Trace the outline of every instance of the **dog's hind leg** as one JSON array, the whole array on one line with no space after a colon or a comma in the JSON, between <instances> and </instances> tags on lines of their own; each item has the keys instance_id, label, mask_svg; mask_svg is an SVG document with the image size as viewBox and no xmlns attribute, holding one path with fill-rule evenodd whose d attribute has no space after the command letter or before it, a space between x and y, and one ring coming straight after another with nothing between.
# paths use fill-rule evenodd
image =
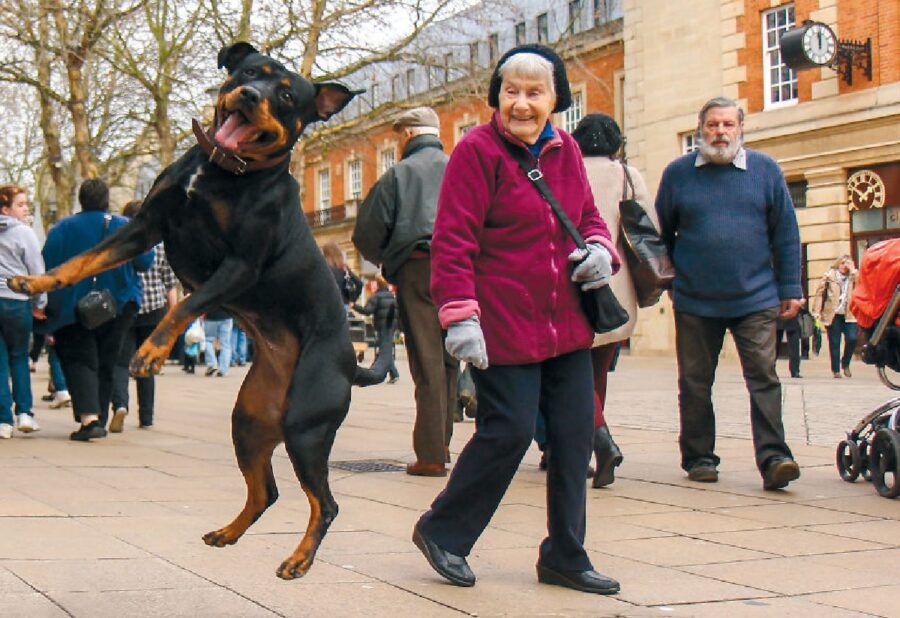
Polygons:
<instances>
[{"instance_id":1,"label":"dog's hind leg","mask_svg":"<svg viewBox=\"0 0 900 618\"><path fill-rule=\"evenodd\" d=\"M348 362L339 368L332 359L341 358L325 354L321 343L320 347L307 347L316 352L302 355L289 396L289 402L285 417L284 435L285 445L298 478L310 504L310 516L304 536L296 549L278 568L277 575L285 580L304 576L313 563L317 549L338 512L338 506L332 495L328 481L328 460L337 430L348 410L350 401L350 381L355 369L352 352L349 346L346 354Z\"/></svg>"},{"instance_id":2,"label":"dog's hind leg","mask_svg":"<svg viewBox=\"0 0 900 618\"><path fill-rule=\"evenodd\" d=\"M291 370L296 360L296 352L292 355L287 347L296 350L297 346L285 345L285 341L293 338L285 334L274 353L270 346L261 345L250 371L241 388L232 416L232 436L237 460L247 486L247 497L244 507L231 523L220 529L208 533L202 538L208 545L221 547L235 543L275 500L278 496L271 460L274 449L282 440L282 420L286 395L291 375Z\"/></svg>"}]
</instances>

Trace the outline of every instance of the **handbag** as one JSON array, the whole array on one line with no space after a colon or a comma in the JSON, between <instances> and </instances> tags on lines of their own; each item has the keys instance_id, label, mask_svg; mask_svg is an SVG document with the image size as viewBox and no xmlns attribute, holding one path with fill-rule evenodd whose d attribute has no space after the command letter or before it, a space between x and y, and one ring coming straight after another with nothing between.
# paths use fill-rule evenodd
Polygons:
<instances>
[{"instance_id":1,"label":"handbag","mask_svg":"<svg viewBox=\"0 0 900 618\"><path fill-rule=\"evenodd\" d=\"M801 310L801 311L798 317L800 337L803 339L807 339L815 334L815 323L813 317L806 311Z\"/></svg>"},{"instance_id":2,"label":"handbag","mask_svg":"<svg viewBox=\"0 0 900 618\"><path fill-rule=\"evenodd\" d=\"M81 325L88 330L93 330L117 317L117 304L110 290L106 288L96 289L97 281L96 275L92 280L92 289L76 302L75 313ZM106 235L112 217L107 213L104 217L104 226L101 241Z\"/></svg>"},{"instance_id":3,"label":"handbag","mask_svg":"<svg viewBox=\"0 0 900 618\"><path fill-rule=\"evenodd\" d=\"M639 307L649 307L656 304L665 290L670 288L675 276L675 271L666 246L655 226L643 207L635 198L634 186L627 167L623 162L622 166L624 173L622 199L619 203L620 221L620 233L624 241L623 250L629 269ZM627 197L629 186L631 190L631 198Z\"/></svg>"},{"instance_id":4,"label":"handbag","mask_svg":"<svg viewBox=\"0 0 900 618\"><path fill-rule=\"evenodd\" d=\"M579 289L581 305L594 332L600 334L612 331L627 323L628 315L607 284L599 288L584 290ZM548 203L564 228L574 240L577 247L587 253L585 242L569 218L559 204L543 178L541 171L532 165L525 152L511 144L507 144L508 149L530 180Z\"/></svg>"}]
</instances>

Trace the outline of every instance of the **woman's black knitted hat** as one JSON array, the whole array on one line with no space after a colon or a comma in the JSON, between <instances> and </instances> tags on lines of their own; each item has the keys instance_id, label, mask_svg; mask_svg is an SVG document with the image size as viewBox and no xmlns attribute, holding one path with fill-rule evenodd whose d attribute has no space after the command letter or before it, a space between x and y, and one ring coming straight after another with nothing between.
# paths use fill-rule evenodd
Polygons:
<instances>
[{"instance_id":1,"label":"woman's black knitted hat","mask_svg":"<svg viewBox=\"0 0 900 618\"><path fill-rule=\"evenodd\" d=\"M536 45L522 45L512 48L503 55L496 65L489 84L488 105L494 108L499 108L499 95L502 79L499 72L500 67L512 56L519 53L531 53L536 54L551 62L553 66L553 75L556 103L552 113L562 112L570 107L572 98L564 62L557 53L546 46Z\"/></svg>"},{"instance_id":2,"label":"woman's black knitted hat","mask_svg":"<svg viewBox=\"0 0 900 618\"><path fill-rule=\"evenodd\" d=\"M586 115L580 120L572 134L584 156L607 156L611 157L617 153L623 144L623 138L620 128L614 119L607 114L599 113L593 113Z\"/></svg>"}]
</instances>

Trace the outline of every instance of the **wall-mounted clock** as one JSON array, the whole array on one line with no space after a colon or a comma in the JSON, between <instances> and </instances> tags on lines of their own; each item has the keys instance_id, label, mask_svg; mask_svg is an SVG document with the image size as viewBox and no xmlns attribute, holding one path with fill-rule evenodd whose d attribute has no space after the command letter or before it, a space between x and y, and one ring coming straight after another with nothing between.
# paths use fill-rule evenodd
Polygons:
<instances>
[{"instance_id":1,"label":"wall-mounted clock","mask_svg":"<svg viewBox=\"0 0 900 618\"><path fill-rule=\"evenodd\" d=\"M780 46L783 62L788 66L794 69L802 69L831 65L834 60L838 47L837 37L829 26L821 22L805 21L801 26L785 32L781 37Z\"/></svg>"},{"instance_id":2,"label":"wall-mounted clock","mask_svg":"<svg viewBox=\"0 0 900 618\"><path fill-rule=\"evenodd\" d=\"M861 170L852 174L847 180L848 198L848 206L849 210L876 208L882 208L885 203L885 184L878 174L870 170Z\"/></svg>"}]
</instances>

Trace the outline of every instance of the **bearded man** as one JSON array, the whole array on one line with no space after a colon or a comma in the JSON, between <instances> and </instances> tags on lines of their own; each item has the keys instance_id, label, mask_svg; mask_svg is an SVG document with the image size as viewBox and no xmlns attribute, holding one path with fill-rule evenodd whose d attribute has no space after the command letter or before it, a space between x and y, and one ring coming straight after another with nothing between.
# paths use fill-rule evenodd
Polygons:
<instances>
[{"instance_id":1,"label":"bearded man","mask_svg":"<svg viewBox=\"0 0 900 618\"><path fill-rule=\"evenodd\" d=\"M743 146L743 111L734 100L719 96L707 102L700 110L697 131L700 149L674 160L664 170L655 202L661 230L676 270L672 293L675 316L679 395L681 466L695 482L717 482L719 458L715 453L715 419L712 401L712 385L726 330L732 332L750 397L751 425L757 464L766 490L782 489L801 474L786 443L782 420L781 385L776 372L776 319L789 319L798 313L801 297L799 232L793 206L782 172L773 158Z\"/></svg>"}]
</instances>

